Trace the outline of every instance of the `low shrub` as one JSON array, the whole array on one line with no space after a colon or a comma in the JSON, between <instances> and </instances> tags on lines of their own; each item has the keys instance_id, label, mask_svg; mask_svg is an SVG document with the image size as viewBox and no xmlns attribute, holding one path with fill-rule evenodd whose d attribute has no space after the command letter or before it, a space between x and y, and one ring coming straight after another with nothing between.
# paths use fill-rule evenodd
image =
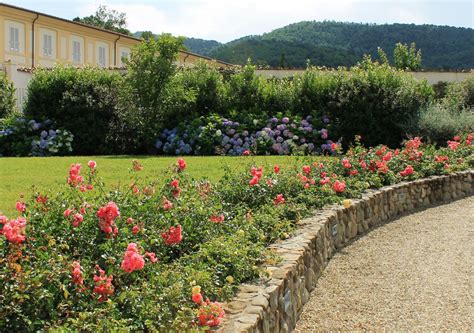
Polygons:
<instances>
[{"instance_id":1,"label":"low shrub","mask_svg":"<svg viewBox=\"0 0 474 333\"><path fill-rule=\"evenodd\" d=\"M470 108L474 107L474 78L470 78L465 80L461 82L455 82L448 84L444 98L444 102L445 102L452 106L458 106L459 108L466 107Z\"/></svg>"},{"instance_id":2,"label":"low shrub","mask_svg":"<svg viewBox=\"0 0 474 333\"><path fill-rule=\"evenodd\" d=\"M82 155L107 153L109 150L105 145L110 123L115 118L119 91L121 87L122 76L118 73L96 68L88 68L56 67L52 69L37 69L28 85L28 96L25 106L24 112L27 117L41 121L48 119L52 120L56 125L69 131L74 135L73 150L75 154Z\"/></svg>"},{"instance_id":3,"label":"low shrub","mask_svg":"<svg viewBox=\"0 0 474 333\"><path fill-rule=\"evenodd\" d=\"M0 119L6 117L14 111L16 103L15 96L15 89L12 82L9 81L7 77L4 73L0 71Z\"/></svg>"},{"instance_id":4,"label":"low shrub","mask_svg":"<svg viewBox=\"0 0 474 333\"><path fill-rule=\"evenodd\" d=\"M72 150L73 135L69 131L62 129L57 129L49 119L42 122L38 122L24 118L18 118L14 117L4 121L0 127L0 156L59 156L71 154Z\"/></svg>"},{"instance_id":5,"label":"low shrub","mask_svg":"<svg viewBox=\"0 0 474 333\"><path fill-rule=\"evenodd\" d=\"M64 190L59 193L37 192L28 200L20 199L16 204L18 218L0 217L1 231L0 246L0 331L108 331L112 328L117 331L182 331L218 325L225 314L217 301L229 300L240 283L259 277L266 277L265 265L274 265L279 259L266 248L270 243L289 236L302 218L324 204L341 202L343 198L358 197L366 189L437 174L444 174L465 169L474 161L473 134L456 137L443 149L424 145L419 138L408 140L401 149L393 150L384 145L366 149L358 143L339 158L296 158L294 165L287 167L253 165L251 156L239 157L243 163L248 163L249 170L238 174L227 169L224 177L217 183L192 179L186 172L186 162L181 158L160 181L146 181L140 178L141 163L134 160L130 172L130 183L106 193L99 177L99 168L93 160L89 162L84 173L79 164L71 165Z\"/></svg>"},{"instance_id":6,"label":"low shrub","mask_svg":"<svg viewBox=\"0 0 474 333\"><path fill-rule=\"evenodd\" d=\"M408 126L410 132L414 134L423 136L433 143L442 144L457 133L474 131L474 78L457 83L451 83L446 86L446 92L443 98L437 100L422 108L419 116L418 121Z\"/></svg>"},{"instance_id":7,"label":"low shrub","mask_svg":"<svg viewBox=\"0 0 474 333\"><path fill-rule=\"evenodd\" d=\"M424 137L428 140L434 143L442 143L451 138L457 133L464 132L470 132L474 131L474 108L462 108L454 107L446 103L434 103L422 109L415 131L415 133Z\"/></svg>"}]
</instances>

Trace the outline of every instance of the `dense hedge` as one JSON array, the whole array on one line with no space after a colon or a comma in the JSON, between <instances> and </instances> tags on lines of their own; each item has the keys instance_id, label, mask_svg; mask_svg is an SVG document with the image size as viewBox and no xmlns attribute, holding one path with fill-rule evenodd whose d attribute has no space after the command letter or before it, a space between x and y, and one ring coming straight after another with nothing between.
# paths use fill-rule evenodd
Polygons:
<instances>
[{"instance_id":1,"label":"dense hedge","mask_svg":"<svg viewBox=\"0 0 474 333\"><path fill-rule=\"evenodd\" d=\"M355 67L323 72L310 66L304 74L290 79L268 79L256 75L254 66L248 65L232 74L224 74L204 63L191 68L180 69L176 67L174 60L179 49L179 41L167 35L157 40L146 41L135 49L128 64L128 73L123 77L119 74L91 68L80 69L64 68L37 71L29 86L26 114L36 119L49 118L75 135L74 146L75 154L107 153L133 153L156 152L155 143L165 129L184 127L198 119L204 119L216 115L239 123L243 131L258 132L272 118L304 118L309 116L321 123L323 119L329 119L331 126L330 137L335 141L341 141L346 148L356 133L362 136L365 145L381 143L396 147L405 134L406 124L417 122L419 110L434 98L434 90L424 81L417 81L408 74L366 58ZM271 151L259 151L263 153L276 153ZM209 153L218 153L216 148ZM249 148L256 151L256 147Z\"/></svg>"},{"instance_id":2,"label":"dense hedge","mask_svg":"<svg viewBox=\"0 0 474 333\"><path fill-rule=\"evenodd\" d=\"M6 117L14 111L15 107L15 90L12 82L9 81L7 77L4 73L0 71L0 119Z\"/></svg>"},{"instance_id":3,"label":"dense hedge","mask_svg":"<svg viewBox=\"0 0 474 333\"><path fill-rule=\"evenodd\" d=\"M110 123L116 114L119 93L122 83L122 77L119 73L93 68L78 69L70 67L56 67L52 69L37 69L28 85L28 96L25 106L24 112L27 117L41 121L48 119L53 121L56 125L69 131L74 135L73 150L75 154L104 154L108 152L105 145Z\"/></svg>"},{"instance_id":4,"label":"dense hedge","mask_svg":"<svg viewBox=\"0 0 474 333\"><path fill-rule=\"evenodd\" d=\"M257 277L268 277L264 267L274 265L279 258L266 249L267 245L290 236L300 220L325 204L342 202L344 198L360 197L362 190L438 174L447 174L468 168L474 164L473 145L474 133L457 137L448 142L448 148L437 149L426 145L418 138L407 141L401 149L393 150L385 146L366 149L358 144L339 158L293 158L287 166L253 164L252 157L239 157L248 168L241 172L232 172L229 167L220 181L212 183L202 179L193 179L186 172L186 161L180 158L159 180L140 179L140 162L133 161L128 182L108 193L99 177L100 167L92 160L83 168L78 164L72 164L63 189L59 193L33 192L28 200L21 198L16 204L18 217L0 217L0 332L34 332L41 331L64 332L149 332L188 331L194 328L218 325L224 313L220 304L215 302L230 299L239 284ZM344 205L351 205L351 200L345 200Z\"/></svg>"}]
</instances>

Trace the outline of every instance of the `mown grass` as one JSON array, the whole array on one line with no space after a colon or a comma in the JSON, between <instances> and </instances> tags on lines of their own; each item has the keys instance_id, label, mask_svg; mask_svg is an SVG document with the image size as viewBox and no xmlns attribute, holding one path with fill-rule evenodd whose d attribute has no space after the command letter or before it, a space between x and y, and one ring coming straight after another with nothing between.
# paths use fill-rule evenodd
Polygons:
<instances>
[{"instance_id":1,"label":"mown grass","mask_svg":"<svg viewBox=\"0 0 474 333\"><path fill-rule=\"evenodd\" d=\"M129 172L132 159L138 159L145 168L140 172L142 176L151 179L158 179L163 176L166 170L176 162L177 157L135 156L95 156L79 157L52 157L42 158L38 157L24 158L0 158L0 213L15 216L15 203L22 194L26 196L30 194L34 186L36 190L41 191L55 190L65 183L69 167L72 163L81 163L86 169L88 160L95 160L101 177L109 189L121 184L129 184ZM241 170L251 162L269 167L276 164L283 166L293 164L298 157L280 156L224 157L185 157L188 166L187 171L195 178L206 178L213 181L219 180L223 176L225 164L235 171Z\"/></svg>"}]
</instances>

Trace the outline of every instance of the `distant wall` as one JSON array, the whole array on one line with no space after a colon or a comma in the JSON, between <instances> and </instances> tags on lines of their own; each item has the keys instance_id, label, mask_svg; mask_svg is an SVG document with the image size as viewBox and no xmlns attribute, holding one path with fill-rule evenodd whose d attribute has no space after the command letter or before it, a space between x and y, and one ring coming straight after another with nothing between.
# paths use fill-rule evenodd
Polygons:
<instances>
[{"instance_id":1,"label":"distant wall","mask_svg":"<svg viewBox=\"0 0 474 333\"><path fill-rule=\"evenodd\" d=\"M26 89L29 81L32 75L30 72L20 71L18 69L18 65L14 64L10 62L4 62L2 65L3 69L7 74L7 76L14 86L16 90L16 105L18 110L22 111L23 104L26 98Z\"/></svg>"},{"instance_id":2,"label":"distant wall","mask_svg":"<svg viewBox=\"0 0 474 333\"><path fill-rule=\"evenodd\" d=\"M474 71L470 72L410 72L414 77L418 79L425 79L431 84L435 84L441 81L448 82L460 82L465 80L469 78L474 78Z\"/></svg>"},{"instance_id":3,"label":"distant wall","mask_svg":"<svg viewBox=\"0 0 474 333\"><path fill-rule=\"evenodd\" d=\"M425 79L431 84L435 84L440 81L449 82L460 82L469 78L474 78L474 71L468 72L445 72L425 71L422 72L410 72L415 78L420 80ZM301 69L289 70L291 69L271 69L269 70L256 70L257 75L260 75L264 77L272 77L281 78L299 75L303 74L305 70Z\"/></svg>"}]
</instances>

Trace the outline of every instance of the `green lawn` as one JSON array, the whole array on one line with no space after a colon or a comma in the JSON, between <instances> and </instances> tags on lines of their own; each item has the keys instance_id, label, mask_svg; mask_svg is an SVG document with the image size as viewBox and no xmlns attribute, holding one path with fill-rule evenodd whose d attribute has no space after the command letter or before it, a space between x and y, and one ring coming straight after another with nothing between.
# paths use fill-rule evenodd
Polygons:
<instances>
[{"instance_id":1,"label":"green lawn","mask_svg":"<svg viewBox=\"0 0 474 333\"><path fill-rule=\"evenodd\" d=\"M0 212L11 216L15 214L15 203L21 193L28 195L33 185L40 191L50 190L58 187L66 181L69 167L72 163L82 163L83 168L87 168L87 162L92 159L96 161L98 169L107 186L111 187L120 183L129 182L129 171L132 159L138 159L144 167L142 175L154 179L159 178L168 167L176 162L177 157L133 156L90 156L88 157L52 157L42 158L38 157L24 158L0 158ZM222 165L228 165L236 169L241 169L253 160L257 164L270 166L276 164L283 166L292 163L296 157L280 156L259 156L257 157L185 157L188 166L187 171L196 178L207 178L211 180L218 180L223 174Z\"/></svg>"}]
</instances>

